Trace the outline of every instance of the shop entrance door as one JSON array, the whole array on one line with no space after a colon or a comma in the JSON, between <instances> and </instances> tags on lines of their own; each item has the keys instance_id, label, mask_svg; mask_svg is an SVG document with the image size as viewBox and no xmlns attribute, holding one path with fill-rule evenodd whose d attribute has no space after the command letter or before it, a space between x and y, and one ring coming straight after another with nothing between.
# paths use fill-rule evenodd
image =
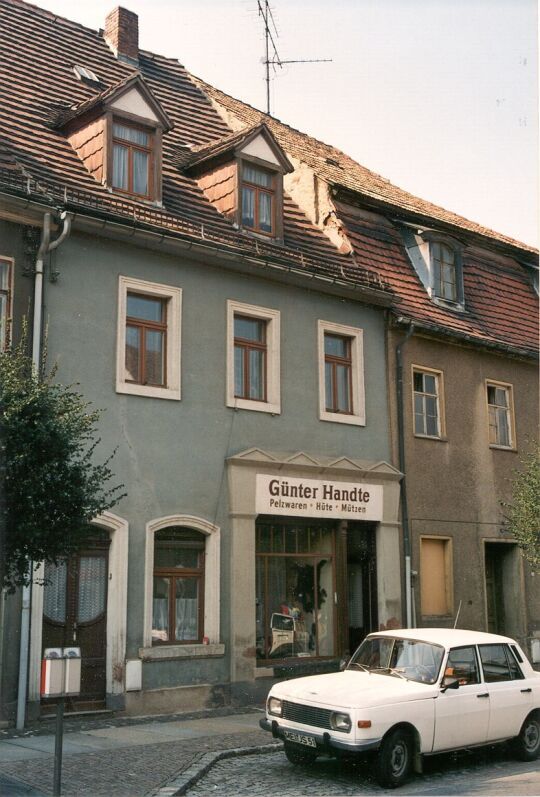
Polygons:
<instances>
[{"instance_id":1,"label":"shop entrance door","mask_svg":"<svg viewBox=\"0 0 540 797\"><path fill-rule=\"evenodd\" d=\"M81 647L81 695L66 700L66 710L91 710L105 707L106 675L106 621L108 558L109 538L106 532L90 540L86 548L76 555L58 563L45 565L45 577L42 642L43 648L74 646ZM54 699L42 700L43 707L54 704Z\"/></svg>"},{"instance_id":2,"label":"shop entrance door","mask_svg":"<svg viewBox=\"0 0 540 797\"><path fill-rule=\"evenodd\" d=\"M349 651L353 652L367 634L378 629L377 592L376 563L376 532L372 523L348 523L347 530L347 571L348 605Z\"/></svg>"}]
</instances>

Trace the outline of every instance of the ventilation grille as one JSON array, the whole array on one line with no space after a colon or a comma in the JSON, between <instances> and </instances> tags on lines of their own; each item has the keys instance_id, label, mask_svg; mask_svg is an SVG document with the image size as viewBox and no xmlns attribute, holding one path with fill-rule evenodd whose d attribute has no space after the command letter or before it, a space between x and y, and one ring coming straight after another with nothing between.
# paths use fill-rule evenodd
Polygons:
<instances>
[{"instance_id":1,"label":"ventilation grille","mask_svg":"<svg viewBox=\"0 0 540 797\"><path fill-rule=\"evenodd\" d=\"M330 718L331 710L295 703L287 701L283 701L282 708L282 718L319 728L331 729Z\"/></svg>"}]
</instances>

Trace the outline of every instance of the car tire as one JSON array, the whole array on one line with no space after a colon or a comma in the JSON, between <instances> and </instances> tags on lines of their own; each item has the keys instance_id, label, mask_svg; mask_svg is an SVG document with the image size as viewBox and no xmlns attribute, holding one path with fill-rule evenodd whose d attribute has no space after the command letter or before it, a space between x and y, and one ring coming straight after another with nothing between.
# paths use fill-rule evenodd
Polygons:
<instances>
[{"instance_id":1,"label":"car tire","mask_svg":"<svg viewBox=\"0 0 540 797\"><path fill-rule=\"evenodd\" d=\"M514 741L513 745L515 755L519 760L528 761L532 761L538 759L540 755L540 714L533 714L528 716L523 724L519 735Z\"/></svg>"},{"instance_id":2,"label":"car tire","mask_svg":"<svg viewBox=\"0 0 540 797\"><path fill-rule=\"evenodd\" d=\"M304 766L312 764L316 760L317 756L316 751L286 742L285 741L284 748L285 754L290 763L296 766Z\"/></svg>"},{"instance_id":3,"label":"car tire","mask_svg":"<svg viewBox=\"0 0 540 797\"><path fill-rule=\"evenodd\" d=\"M405 782L411 770L413 759L413 747L411 735L404 729L398 728L387 735L383 740L379 749L376 762L376 777L378 784L384 787L396 788Z\"/></svg>"}]
</instances>

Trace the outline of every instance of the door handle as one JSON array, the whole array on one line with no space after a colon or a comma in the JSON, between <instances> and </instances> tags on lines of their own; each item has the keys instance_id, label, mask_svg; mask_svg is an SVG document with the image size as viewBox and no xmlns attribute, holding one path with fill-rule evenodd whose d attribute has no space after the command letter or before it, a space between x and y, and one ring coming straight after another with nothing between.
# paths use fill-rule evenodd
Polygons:
<instances>
[{"instance_id":1,"label":"door handle","mask_svg":"<svg viewBox=\"0 0 540 797\"><path fill-rule=\"evenodd\" d=\"M477 698L487 698L489 697L489 693L480 693L482 694L477 694Z\"/></svg>"},{"instance_id":2,"label":"door handle","mask_svg":"<svg viewBox=\"0 0 540 797\"><path fill-rule=\"evenodd\" d=\"M532 688L527 688L523 689L520 689L521 693L528 693L532 692Z\"/></svg>"},{"instance_id":3,"label":"door handle","mask_svg":"<svg viewBox=\"0 0 540 797\"><path fill-rule=\"evenodd\" d=\"M73 639L74 643L76 641L77 629L77 622L74 622L73 629Z\"/></svg>"}]
</instances>

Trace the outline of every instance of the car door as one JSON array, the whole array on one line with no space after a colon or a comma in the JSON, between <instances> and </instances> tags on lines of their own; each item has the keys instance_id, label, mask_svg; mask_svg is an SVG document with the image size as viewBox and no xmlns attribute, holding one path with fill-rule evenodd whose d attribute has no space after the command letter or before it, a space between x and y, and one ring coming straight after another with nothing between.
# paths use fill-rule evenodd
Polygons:
<instances>
[{"instance_id":1,"label":"car door","mask_svg":"<svg viewBox=\"0 0 540 797\"><path fill-rule=\"evenodd\" d=\"M526 716L533 707L533 696L531 687L527 682L515 657L506 643L480 645L479 649L485 683L489 696L490 715L487 741L493 741L511 737L517 735Z\"/></svg>"},{"instance_id":2,"label":"car door","mask_svg":"<svg viewBox=\"0 0 540 797\"><path fill-rule=\"evenodd\" d=\"M446 678L458 679L460 686L456 689L448 689L440 692L435 701L435 725L433 751L439 751L483 743L487 740L489 717L489 700L486 687L481 681L479 664L475 646L463 646L450 649L444 671Z\"/></svg>"}]
</instances>

